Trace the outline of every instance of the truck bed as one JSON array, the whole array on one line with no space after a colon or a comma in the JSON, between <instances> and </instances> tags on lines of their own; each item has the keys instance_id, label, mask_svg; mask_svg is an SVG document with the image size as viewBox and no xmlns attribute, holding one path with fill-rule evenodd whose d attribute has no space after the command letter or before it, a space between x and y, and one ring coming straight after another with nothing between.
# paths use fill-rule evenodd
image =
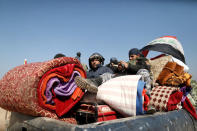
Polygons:
<instances>
[{"instance_id":1,"label":"truck bed","mask_svg":"<svg viewBox=\"0 0 197 131\"><path fill-rule=\"evenodd\" d=\"M186 110L182 109L179 110L178 110L167 112L158 112L153 115L143 115L132 117L130 117L119 119L108 121L94 123L90 124L80 125L76 125L68 124L62 121L52 119L44 117L33 117L24 115L19 113L13 112L12 113L11 117L10 126L8 127L8 131L39 131L44 130L51 131L49 130L56 131L83 131L81 130L90 131L92 130L97 131L112 131L116 130L125 131L134 131L138 130L143 131L197 131L197 120L194 119Z\"/></svg>"}]
</instances>

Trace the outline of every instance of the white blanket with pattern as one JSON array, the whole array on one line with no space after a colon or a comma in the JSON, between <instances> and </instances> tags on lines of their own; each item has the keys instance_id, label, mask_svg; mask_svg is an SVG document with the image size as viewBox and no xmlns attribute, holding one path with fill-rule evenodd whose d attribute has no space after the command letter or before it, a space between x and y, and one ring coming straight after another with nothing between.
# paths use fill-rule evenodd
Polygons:
<instances>
[{"instance_id":1,"label":"white blanket with pattern","mask_svg":"<svg viewBox=\"0 0 197 131\"><path fill-rule=\"evenodd\" d=\"M140 75L125 75L127 76L122 76L114 78L104 83L98 87L97 98L98 100L102 100L103 101L115 110L121 114L125 116L135 116L136 114L136 102L137 90L138 82L141 77Z\"/></svg>"}]
</instances>

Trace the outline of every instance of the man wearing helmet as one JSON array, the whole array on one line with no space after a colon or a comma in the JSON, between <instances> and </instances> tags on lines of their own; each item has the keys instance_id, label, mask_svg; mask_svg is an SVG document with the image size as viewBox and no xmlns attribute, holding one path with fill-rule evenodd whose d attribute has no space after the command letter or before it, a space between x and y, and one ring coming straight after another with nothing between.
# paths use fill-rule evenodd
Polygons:
<instances>
[{"instance_id":1,"label":"man wearing helmet","mask_svg":"<svg viewBox=\"0 0 197 131\"><path fill-rule=\"evenodd\" d=\"M105 73L109 73L113 74L113 72L110 68L103 66L104 64L104 60L105 60L103 56L101 54L97 53L93 53L89 58L89 65L90 69L87 73L87 78L94 78L98 77L103 74Z\"/></svg>"},{"instance_id":2,"label":"man wearing helmet","mask_svg":"<svg viewBox=\"0 0 197 131\"><path fill-rule=\"evenodd\" d=\"M97 53L93 53L89 58L89 65L90 69L91 70L87 71L87 79L85 79L81 77L76 77L75 80L76 84L80 87L84 89L87 89L89 92L96 93L98 89L96 88L100 85L111 78L113 76L113 72L109 67L103 66L104 64L104 58L101 54Z\"/></svg>"},{"instance_id":3,"label":"man wearing helmet","mask_svg":"<svg viewBox=\"0 0 197 131\"><path fill-rule=\"evenodd\" d=\"M118 61L116 57L111 57L110 59L110 63L105 66L109 67L114 73L119 73L118 68Z\"/></svg>"}]
</instances>

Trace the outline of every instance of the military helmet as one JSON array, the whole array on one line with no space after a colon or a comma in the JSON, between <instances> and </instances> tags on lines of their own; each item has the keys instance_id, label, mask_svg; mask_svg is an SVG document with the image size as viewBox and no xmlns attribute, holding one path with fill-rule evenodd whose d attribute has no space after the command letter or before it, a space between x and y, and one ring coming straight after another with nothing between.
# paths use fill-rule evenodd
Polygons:
<instances>
[{"instance_id":1,"label":"military helmet","mask_svg":"<svg viewBox=\"0 0 197 131\"><path fill-rule=\"evenodd\" d=\"M103 56L101 54L97 53L93 53L89 58L89 67L92 68L91 65L91 61L95 60L93 59L98 59L100 61L101 65L104 65L104 60L105 60Z\"/></svg>"},{"instance_id":2,"label":"military helmet","mask_svg":"<svg viewBox=\"0 0 197 131\"><path fill-rule=\"evenodd\" d=\"M110 63L118 64L118 61L116 57L111 57L110 59Z\"/></svg>"}]
</instances>

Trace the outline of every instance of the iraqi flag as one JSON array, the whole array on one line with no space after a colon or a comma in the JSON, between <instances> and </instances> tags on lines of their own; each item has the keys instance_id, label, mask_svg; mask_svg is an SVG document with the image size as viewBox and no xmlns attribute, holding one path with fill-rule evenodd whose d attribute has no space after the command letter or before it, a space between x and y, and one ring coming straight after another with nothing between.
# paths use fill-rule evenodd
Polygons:
<instances>
[{"instance_id":1,"label":"iraqi flag","mask_svg":"<svg viewBox=\"0 0 197 131\"><path fill-rule=\"evenodd\" d=\"M163 36L165 37L161 37L154 40L149 43L144 47L141 50L142 54L146 57L148 54L148 53L150 50L155 51L161 52L166 54L171 55L176 58L180 60L184 63L185 63L184 51L182 46L180 42L178 41L176 37L170 36Z\"/></svg>"}]
</instances>

